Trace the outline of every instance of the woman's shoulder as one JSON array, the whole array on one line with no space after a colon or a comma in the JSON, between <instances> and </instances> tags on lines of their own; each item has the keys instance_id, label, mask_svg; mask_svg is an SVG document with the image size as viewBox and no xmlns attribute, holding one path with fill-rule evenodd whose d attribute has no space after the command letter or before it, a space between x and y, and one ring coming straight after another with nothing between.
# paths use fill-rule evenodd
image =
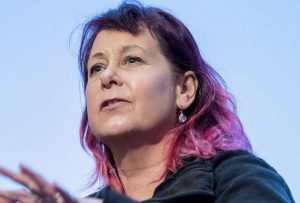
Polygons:
<instances>
[{"instance_id":1,"label":"woman's shoulder","mask_svg":"<svg viewBox=\"0 0 300 203\"><path fill-rule=\"evenodd\" d=\"M238 203L243 202L243 203L264 202L293 203L294 201L290 191L283 178L277 173L275 169L262 159L249 152L241 150L235 150L231 151L223 151L209 159L204 159L196 157L192 157L186 158L182 164L175 173L171 173L167 179L166 184L162 184L163 187L159 188L159 190L165 191L161 196L168 194L173 194L188 195L185 197L192 195L193 198L198 197L200 201L205 197L209 197L210 200L217 203L222 202Z\"/></svg>"},{"instance_id":2,"label":"woman's shoulder","mask_svg":"<svg viewBox=\"0 0 300 203\"><path fill-rule=\"evenodd\" d=\"M193 156L184 159L183 164L176 170L177 175L182 173L180 172L184 170L189 170L192 168L196 168L199 170L204 170L212 172L216 179L220 178L225 176L224 175L236 174L248 172L248 173L253 172L257 170L259 171L264 170L271 172L278 175L275 169L271 166L265 161L252 153L242 150L232 150L228 151L223 151L219 152L214 156L208 159L205 159ZM283 180L280 175L279 178Z\"/></svg>"},{"instance_id":3,"label":"woman's shoulder","mask_svg":"<svg viewBox=\"0 0 300 203\"><path fill-rule=\"evenodd\" d=\"M215 196L220 200L219 202L236 202L294 202L290 191L284 179L278 174L276 170L265 161L251 153L240 150L228 151L221 152L211 159L211 166L214 174L215 186Z\"/></svg>"},{"instance_id":4,"label":"woman's shoulder","mask_svg":"<svg viewBox=\"0 0 300 203\"><path fill-rule=\"evenodd\" d=\"M224 151L220 152L215 156L210 159L212 169L217 173L220 172L222 173L223 170L227 168L236 169L231 172L237 172L236 170L238 170L244 167L248 170L257 169L261 169L263 168L276 172L274 168L270 166L267 162L250 152L242 150L231 150L229 151Z\"/></svg>"},{"instance_id":5,"label":"woman's shoulder","mask_svg":"<svg viewBox=\"0 0 300 203\"><path fill-rule=\"evenodd\" d=\"M215 156L210 159L211 167L214 174L216 183L228 180L229 178L232 181L237 178L241 178L245 180L249 179L250 177L258 179L261 178L265 181L275 179L280 184L286 185L284 179L278 174L276 170L265 161L252 153L242 150L235 150L231 151L223 151L219 153Z\"/></svg>"}]
</instances>

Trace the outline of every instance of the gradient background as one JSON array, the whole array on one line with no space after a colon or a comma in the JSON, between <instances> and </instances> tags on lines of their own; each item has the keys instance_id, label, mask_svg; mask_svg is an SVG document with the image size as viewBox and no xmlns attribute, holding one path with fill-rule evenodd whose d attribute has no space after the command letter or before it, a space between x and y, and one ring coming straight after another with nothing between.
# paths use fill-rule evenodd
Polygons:
<instances>
[{"instance_id":1,"label":"gradient background","mask_svg":"<svg viewBox=\"0 0 300 203\"><path fill-rule=\"evenodd\" d=\"M81 197L95 190L82 190L93 167L93 160L80 148L78 132L82 108L83 96L80 85L79 72L77 68L77 53L79 38L80 24L98 12L116 6L121 1L101 0L80 1L76 0L62 0L40 1L36 0L14 1L1 1L0 12L0 90L1 94L0 105L0 165L16 171L19 163L25 163L43 175L50 181L57 181L73 194ZM236 98L240 117L257 154L277 169L289 185L296 201L300 201L300 139L299 135L300 127L299 119L300 111L300 2L296 0L261 0L243 1L236 0L220 1L173 1L145 0L144 3L165 8L184 22L193 34L205 59L224 77L230 90ZM19 186L0 176L0 189L13 189Z\"/></svg>"}]
</instances>

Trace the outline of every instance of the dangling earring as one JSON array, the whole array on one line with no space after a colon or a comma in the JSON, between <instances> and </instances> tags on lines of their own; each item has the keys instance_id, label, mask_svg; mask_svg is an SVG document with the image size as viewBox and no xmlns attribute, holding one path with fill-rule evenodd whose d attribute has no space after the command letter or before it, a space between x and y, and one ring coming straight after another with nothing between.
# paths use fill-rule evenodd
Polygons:
<instances>
[{"instance_id":1,"label":"dangling earring","mask_svg":"<svg viewBox=\"0 0 300 203\"><path fill-rule=\"evenodd\" d=\"M187 119L188 118L184 115L182 110L180 110L180 116L179 114L178 119L179 123L184 123Z\"/></svg>"}]
</instances>

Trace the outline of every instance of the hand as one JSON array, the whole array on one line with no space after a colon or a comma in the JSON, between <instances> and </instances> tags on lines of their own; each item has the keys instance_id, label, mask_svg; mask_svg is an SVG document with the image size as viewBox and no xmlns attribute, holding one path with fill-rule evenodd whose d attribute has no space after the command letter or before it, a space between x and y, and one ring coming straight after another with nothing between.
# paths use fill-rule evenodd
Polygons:
<instances>
[{"instance_id":1,"label":"hand","mask_svg":"<svg viewBox=\"0 0 300 203\"><path fill-rule=\"evenodd\" d=\"M55 183L49 183L41 176L34 172L30 169L22 165L21 164L19 173L14 173L4 168L0 167L0 174L1 174L26 187L24 189L12 191L4 191L0 190L0 203L14 203L18 202L23 203L79 203L76 199L72 197L65 191Z\"/></svg>"}]
</instances>

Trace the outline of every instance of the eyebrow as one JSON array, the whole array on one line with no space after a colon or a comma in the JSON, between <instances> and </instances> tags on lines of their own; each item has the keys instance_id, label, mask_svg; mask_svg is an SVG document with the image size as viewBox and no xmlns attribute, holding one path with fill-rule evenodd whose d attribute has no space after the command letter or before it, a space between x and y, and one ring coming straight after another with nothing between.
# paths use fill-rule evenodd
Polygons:
<instances>
[{"instance_id":1,"label":"eyebrow","mask_svg":"<svg viewBox=\"0 0 300 203\"><path fill-rule=\"evenodd\" d=\"M140 49L144 52L146 53L147 51L143 48L137 45L125 45L127 46L123 46L122 49L121 53L124 53L132 49Z\"/></svg>"},{"instance_id":2,"label":"eyebrow","mask_svg":"<svg viewBox=\"0 0 300 203\"><path fill-rule=\"evenodd\" d=\"M126 45L127 46L123 46L121 49L120 53L123 54L133 49L139 49L146 53L148 52L143 48L137 45ZM100 58L104 56L104 53L102 52L98 52L94 54L89 58Z\"/></svg>"}]
</instances>

